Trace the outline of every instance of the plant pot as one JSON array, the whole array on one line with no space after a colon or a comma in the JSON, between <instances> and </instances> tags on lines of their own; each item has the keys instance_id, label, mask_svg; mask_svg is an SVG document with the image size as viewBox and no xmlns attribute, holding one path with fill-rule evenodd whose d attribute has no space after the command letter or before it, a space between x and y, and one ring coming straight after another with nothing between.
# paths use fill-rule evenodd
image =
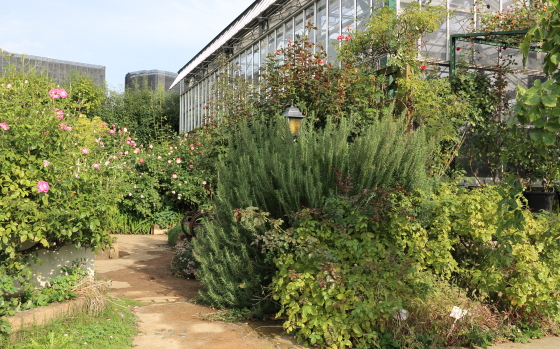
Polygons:
<instances>
[{"instance_id":1,"label":"plant pot","mask_svg":"<svg viewBox=\"0 0 560 349\"><path fill-rule=\"evenodd\" d=\"M544 210L548 212L552 212L556 200L557 192L523 192L524 197L526 198L528 203L528 207L534 212L538 212Z\"/></svg>"}]
</instances>

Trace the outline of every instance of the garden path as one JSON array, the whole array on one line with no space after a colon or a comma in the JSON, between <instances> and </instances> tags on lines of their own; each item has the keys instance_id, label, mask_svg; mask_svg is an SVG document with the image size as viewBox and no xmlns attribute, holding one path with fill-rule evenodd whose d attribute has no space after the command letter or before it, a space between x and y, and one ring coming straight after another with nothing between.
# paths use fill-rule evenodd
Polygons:
<instances>
[{"instance_id":1,"label":"garden path","mask_svg":"<svg viewBox=\"0 0 560 349\"><path fill-rule=\"evenodd\" d=\"M134 310L139 318L140 333L134 340L135 349L222 349L226 348L267 349L302 349L293 338L284 334L281 327L281 322L271 321L264 322L252 321L241 323L209 322L202 318L208 314L215 313L215 309L189 302L195 297L199 287L198 281L173 277L170 266L174 250L167 248L167 235L118 235L119 259L95 260L95 272L97 277L105 277L112 280L111 296L125 297L149 303ZM127 317L127 312L123 311L123 315Z\"/></svg>"},{"instance_id":2,"label":"garden path","mask_svg":"<svg viewBox=\"0 0 560 349\"><path fill-rule=\"evenodd\" d=\"M167 248L167 235L118 235L118 242L120 259L95 260L95 276L105 277L113 281L109 295L124 297L146 302L147 306L142 306L134 310L139 318L140 333L134 340L135 349L291 349L301 349L305 347L296 344L293 337L285 335L281 328L281 322L270 321L266 322L252 321L241 323L210 322L203 319L206 315L214 313L215 309L190 302L196 295L199 288L198 280L174 278L169 266L174 253L172 249ZM534 340L528 344L514 343L506 343L489 347L493 349L560 349L560 338L553 337Z\"/></svg>"}]
</instances>

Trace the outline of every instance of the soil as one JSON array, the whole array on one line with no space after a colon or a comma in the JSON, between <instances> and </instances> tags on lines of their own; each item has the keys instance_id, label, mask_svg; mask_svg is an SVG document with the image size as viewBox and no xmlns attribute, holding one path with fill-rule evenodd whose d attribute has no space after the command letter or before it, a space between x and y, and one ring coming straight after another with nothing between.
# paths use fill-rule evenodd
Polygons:
<instances>
[{"instance_id":1,"label":"soil","mask_svg":"<svg viewBox=\"0 0 560 349\"><path fill-rule=\"evenodd\" d=\"M140 333L134 340L134 347L138 349L184 349L220 349L227 348L266 349L300 349L305 347L297 344L294 338L285 334L282 330L282 321L252 321L233 323L205 320L207 316L218 311L202 304L196 304L196 298L200 285L197 280L174 277L170 267L174 249L167 247L167 235L118 235L119 259L95 260L95 272L97 277L107 278L112 281L110 296L126 297L147 303L134 311L139 318Z\"/></svg>"}]
</instances>

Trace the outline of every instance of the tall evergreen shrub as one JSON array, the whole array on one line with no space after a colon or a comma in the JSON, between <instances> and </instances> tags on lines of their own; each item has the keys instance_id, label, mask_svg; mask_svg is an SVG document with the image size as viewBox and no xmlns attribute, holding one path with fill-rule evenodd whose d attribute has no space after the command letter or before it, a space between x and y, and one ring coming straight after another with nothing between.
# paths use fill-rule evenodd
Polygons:
<instances>
[{"instance_id":1,"label":"tall evergreen shrub","mask_svg":"<svg viewBox=\"0 0 560 349\"><path fill-rule=\"evenodd\" d=\"M198 238L194 246L195 254L202 266L198 276L205 287L201 297L216 307L252 307L259 299L265 299L264 286L268 285L274 272L274 267L253 243L256 237L255 233L244 228L233 219L233 209L253 206L270 213L273 218L285 218L288 213L304 207L319 208L326 198L336 194L337 184L335 169L352 178L353 188L350 193L356 193L366 188L402 186L408 190L427 189L428 181L425 166L429 151L423 130L408 132L403 119L394 120L389 117L373 123L358 134L354 132L351 118L343 119L338 123L329 123L321 130L307 126L295 142L289 131L284 117L265 120L255 118L251 124L242 125L239 131L229 137L229 155L218 164L219 179L215 205L216 209L214 221L206 223L207 231Z\"/></svg>"}]
</instances>

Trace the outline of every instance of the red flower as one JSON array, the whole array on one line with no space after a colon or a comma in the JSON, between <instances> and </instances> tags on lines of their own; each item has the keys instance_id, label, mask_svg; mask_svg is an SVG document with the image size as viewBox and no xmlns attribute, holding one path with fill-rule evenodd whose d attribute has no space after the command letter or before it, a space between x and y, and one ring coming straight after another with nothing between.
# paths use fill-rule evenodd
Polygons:
<instances>
[{"instance_id":1,"label":"red flower","mask_svg":"<svg viewBox=\"0 0 560 349\"><path fill-rule=\"evenodd\" d=\"M507 46L503 46L502 49L505 50L508 48Z\"/></svg>"},{"instance_id":2,"label":"red flower","mask_svg":"<svg viewBox=\"0 0 560 349\"><path fill-rule=\"evenodd\" d=\"M337 35L337 40L343 40L345 37L343 35L339 35L338 37Z\"/></svg>"},{"instance_id":3,"label":"red flower","mask_svg":"<svg viewBox=\"0 0 560 349\"><path fill-rule=\"evenodd\" d=\"M461 47L458 47L457 46L456 51L460 51L461 49Z\"/></svg>"},{"instance_id":4,"label":"red flower","mask_svg":"<svg viewBox=\"0 0 560 349\"><path fill-rule=\"evenodd\" d=\"M350 36L346 36L345 39L347 41L351 40L351 37Z\"/></svg>"},{"instance_id":5,"label":"red flower","mask_svg":"<svg viewBox=\"0 0 560 349\"><path fill-rule=\"evenodd\" d=\"M422 70L426 70L428 68L424 65L423 65L419 68Z\"/></svg>"}]
</instances>

